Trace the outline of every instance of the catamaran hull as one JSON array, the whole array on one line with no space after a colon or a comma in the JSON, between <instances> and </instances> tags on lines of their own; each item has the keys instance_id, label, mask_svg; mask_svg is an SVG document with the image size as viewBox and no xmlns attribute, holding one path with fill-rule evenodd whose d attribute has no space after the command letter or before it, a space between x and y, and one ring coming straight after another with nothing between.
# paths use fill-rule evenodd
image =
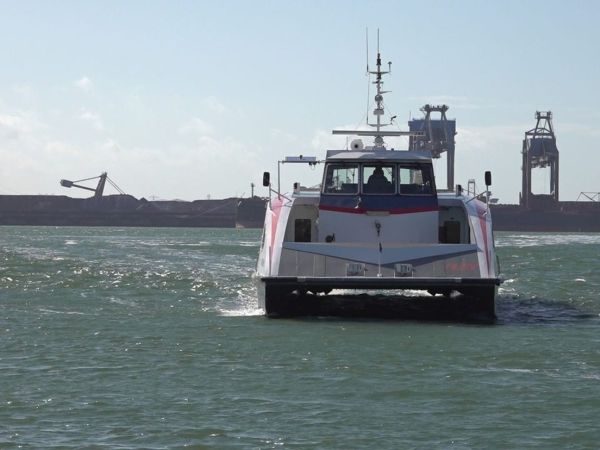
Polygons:
<instances>
[{"instance_id":1,"label":"catamaran hull","mask_svg":"<svg viewBox=\"0 0 600 450\"><path fill-rule=\"evenodd\" d=\"M495 296L500 279L492 278L399 278L389 279L373 277L342 278L330 277L261 277L258 287L259 304L268 317L325 316L419 319L440 320L469 320L492 322L496 319ZM402 290L421 290L445 295L424 295L419 297L402 295ZM340 294L335 291L340 289L344 291Z\"/></svg>"}]
</instances>

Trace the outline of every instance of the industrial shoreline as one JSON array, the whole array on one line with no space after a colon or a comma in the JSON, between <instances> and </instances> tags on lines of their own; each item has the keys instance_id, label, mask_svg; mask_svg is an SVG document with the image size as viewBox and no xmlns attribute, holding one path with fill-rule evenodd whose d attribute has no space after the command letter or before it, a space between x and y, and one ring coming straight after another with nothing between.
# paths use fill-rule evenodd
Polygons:
<instances>
[{"instance_id":1,"label":"industrial shoreline","mask_svg":"<svg viewBox=\"0 0 600 450\"><path fill-rule=\"evenodd\" d=\"M103 172L100 176L77 181L61 180L61 185L68 188L75 187L94 192L94 196L89 198L76 198L59 195L0 195L0 225L97 226L180 227L262 228L264 220L267 199L255 196L253 183L251 197L185 201L145 200L126 194ZM539 112L535 115L536 127L525 132L522 149L522 184L518 204L500 204L497 199L490 198L490 205L496 231L583 232L600 232L600 192L580 193L589 201L559 201L559 154L550 111ZM421 131L425 139L410 140L409 149L415 151L429 151L436 159L445 154L447 166L447 189L463 189L459 185L454 187L454 172L456 121L446 118L447 105L436 106L426 105L421 109L425 118L409 120L410 131ZM531 192L532 170L550 169L550 192L542 194ZM103 195L104 186L107 181L121 193L113 195ZM97 186L93 188L77 184L96 178L100 179ZM475 194L475 180L469 180L468 190ZM431 113L440 113L440 119L432 119ZM487 199L487 191L478 195Z\"/></svg>"},{"instance_id":2,"label":"industrial shoreline","mask_svg":"<svg viewBox=\"0 0 600 450\"><path fill-rule=\"evenodd\" d=\"M0 195L0 225L73 226L122 226L145 227L204 227L227 228L262 228L267 199L259 197L218 199L187 201L150 201L120 194L105 196L101 199L91 198L86 199L52 195ZM496 231L584 232L600 232L600 201L566 201L548 205L544 208L533 209L514 204L490 204Z\"/></svg>"},{"instance_id":3,"label":"industrial shoreline","mask_svg":"<svg viewBox=\"0 0 600 450\"><path fill-rule=\"evenodd\" d=\"M261 228L264 220L265 200L258 197L240 198L235 197L223 199L186 201L150 201L123 194L84 198L74 198L66 196L48 195L0 195L0 225L77 226L121 226L144 227L184 227Z\"/></svg>"}]
</instances>

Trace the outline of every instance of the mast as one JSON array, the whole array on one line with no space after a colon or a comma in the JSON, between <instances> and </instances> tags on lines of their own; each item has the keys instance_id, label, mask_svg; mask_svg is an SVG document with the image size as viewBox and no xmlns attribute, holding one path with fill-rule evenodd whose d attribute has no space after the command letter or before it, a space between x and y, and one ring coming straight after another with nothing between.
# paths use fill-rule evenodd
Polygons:
<instances>
[{"instance_id":1,"label":"mast","mask_svg":"<svg viewBox=\"0 0 600 450\"><path fill-rule=\"evenodd\" d=\"M381 76L391 73L391 62L388 62L388 70L381 70L381 54L379 48L379 29L377 35L377 54L376 65L377 69L374 71L369 71L367 65L367 70L368 74L374 75L376 80L372 82L376 87L376 93L374 98L375 102L375 108L373 112L377 122L373 123L367 121L367 125L374 129L369 131L359 130L333 130L331 134L340 135L374 136L374 146L367 150L386 150L385 146L384 137L390 137L423 135L423 132L397 131L383 131L382 128L392 124L395 116L391 119L389 123L382 123L382 116L385 114L383 101L384 99L383 95L390 92L382 89L384 83Z\"/></svg>"}]
</instances>

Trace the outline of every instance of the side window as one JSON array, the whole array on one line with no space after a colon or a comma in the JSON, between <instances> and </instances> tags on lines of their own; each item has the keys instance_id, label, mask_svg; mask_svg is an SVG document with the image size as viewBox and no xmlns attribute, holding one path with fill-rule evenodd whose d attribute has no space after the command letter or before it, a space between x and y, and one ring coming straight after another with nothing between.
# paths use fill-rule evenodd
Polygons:
<instances>
[{"instance_id":1,"label":"side window","mask_svg":"<svg viewBox=\"0 0 600 450\"><path fill-rule=\"evenodd\" d=\"M363 167L363 174L362 178L363 182L362 189L363 193L372 194L393 194L395 191L396 179L395 166L388 164L365 164Z\"/></svg>"},{"instance_id":2,"label":"side window","mask_svg":"<svg viewBox=\"0 0 600 450\"><path fill-rule=\"evenodd\" d=\"M358 193L358 165L329 164L326 170L323 191L324 193L345 194L353 194Z\"/></svg>"},{"instance_id":3,"label":"side window","mask_svg":"<svg viewBox=\"0 0 600 450\"><path fill-rule=\"evenodd\" d=\"M430 195L435 193L431 167L427 165L413 165L401 165L399 168L400 194L411 195Z\"/></svg>"},{"instance_id":4,"label":"side window","mask_svg":"<svg viewBox=\"0 0 600 450\"><path fill-rule=\"evenodd\" d=\"M311 219L295 219L294 240L296 242L311 242Z\"/></svg>"}]
</instances>

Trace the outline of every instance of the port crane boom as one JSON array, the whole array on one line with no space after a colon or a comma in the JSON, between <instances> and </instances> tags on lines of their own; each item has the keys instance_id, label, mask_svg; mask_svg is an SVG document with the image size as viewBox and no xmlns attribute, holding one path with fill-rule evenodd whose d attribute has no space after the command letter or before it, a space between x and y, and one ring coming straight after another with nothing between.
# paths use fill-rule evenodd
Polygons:
<instances>
[{"instance_id":1,"label":"port crane boom","mask_svg":"<svg viewBox=\"0 0 600 450\"><path fill-rule=\"evenodd\" d=\"M107 172L102 172L99 176L87 178L79 180L74 181L62 179L60 181L61 186L68 188L74 187L94 192L94 198L101 198L103 194L104 188L107 180L120 194L125 195L125 192L121 189L108 177ZM78 184L77 183L88 181L94 179L99 179L97 186L94 188L89 187Z\"/></svg>"}]
</instances>

